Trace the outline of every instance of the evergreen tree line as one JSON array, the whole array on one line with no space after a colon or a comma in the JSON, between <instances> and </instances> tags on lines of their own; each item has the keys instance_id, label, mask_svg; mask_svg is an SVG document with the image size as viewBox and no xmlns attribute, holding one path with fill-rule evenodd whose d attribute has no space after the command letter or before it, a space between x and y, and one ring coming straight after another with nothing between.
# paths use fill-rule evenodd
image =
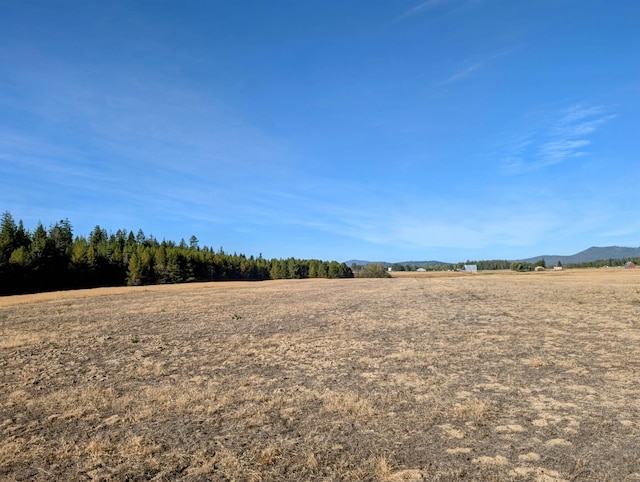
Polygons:
<instances>
[{"instance_id":1,"label":"evergreen tree line","mask_svg":"<svg viewBox=\"0 0 640 482\"><path fill-rule=\"evenodd\" d=\"M407 272L412 272L416 271L421 268L427 271L450 271L454 269L454 264L429 264L415 263L408 264L394 263L386 266L391 266L392 271Z\"/></svg>"},{"instance_id":2,"label":"evergreen tree line","mask_svg":"<svg viewBox=\"0 0 640 482\"><path fill-rule=\"evenodd\" d=\"M628 262L632 262L636 265L640 265L640 258L634 257L629 258L607 259L588 262L575 263L567 264L567 267L574 268L591 268L614 267L620 267L624 266Z\"/></svg>"},{"instance_id":3,"label":"evergreen tree line","mask_svg":"<svg viewBox=\"0 0 640 482\"><path fill-rule=\"evenodd\" d=\"M429 264L421 263L376 263L386 267L391 267L393 271L407 271L412 272L421 268L427 271L448 271L463 270L465 265L477 265L478 270L505 270L510 268L510 262L506 260L487 260L471 261L467 260L466 262ZM357 278L365 266L359 265L353 262L351 269Z\"/></svg>"},{"instance_id":4,"label":"evergreen tree line","mask_svg":"<svg viewBox=\"0 0 640 482\"><path fill-rule=\"evenodd\" d=\"M506 260L481 260L477 261L468 261L465 263L455 265L457 269L463 269L465 264L470 265L477 265L478 270L505 270L510 268L510 262Z\"/></svg>"},{"instance_id":5,"label":"evergreen tree line","mask_svg":"<svg viewBox=\"0 0 640 482\"><path fill-rule=\"evenodd\" d=\"M292 258L267 260L260 256L256 258L242 254L227 254L221 248L217 251L205 246L200 248L196 237L192 235L188 244L183 240L178 243L164 240L160 242L152 236L146 236L140 229L135 236L133 231L119 230L112 234L97 225L88 237L74 236L69 219L59 221L47 229L40 222L33 232L26 230L21 220L17 224L9 212L4 212L0 224L0 295L89 287L177 283L197 281L290 279L313 278L342 278L353 277L352 270L343 263Z\"/></svg>"}]
</instances>

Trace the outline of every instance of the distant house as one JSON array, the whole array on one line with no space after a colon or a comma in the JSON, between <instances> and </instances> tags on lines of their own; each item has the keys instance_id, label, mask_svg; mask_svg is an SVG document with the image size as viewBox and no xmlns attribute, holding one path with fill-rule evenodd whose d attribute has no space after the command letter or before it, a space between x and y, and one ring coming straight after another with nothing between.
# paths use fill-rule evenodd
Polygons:
<instances>
[{"instance_id":1,"label":"distant house","mask_svg":"<svg viewBox=\"0 0 640 482\"><path fill-rule=\"evenodd\" d=\"M630 269L631 268L635 268L636 266L633 262L629 261L625 263L624 268Z\"/></svg>"},{"instance_id":2,"label":"distant house","mask_svg":"<svg viewBox=\"0 0 640 482\"><path fill-rule=\"evenodd\" d=\"M477 273L478 270L477 265L464 265L464 271L467 272L472 272Z\"/></svg>"}]
</instances>

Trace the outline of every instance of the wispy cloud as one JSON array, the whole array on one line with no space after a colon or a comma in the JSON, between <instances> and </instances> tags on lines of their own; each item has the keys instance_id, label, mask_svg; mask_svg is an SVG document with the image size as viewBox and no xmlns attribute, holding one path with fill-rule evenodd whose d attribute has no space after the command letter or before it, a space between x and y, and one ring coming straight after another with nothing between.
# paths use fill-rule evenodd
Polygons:
<instances>
[{"instance_id":1,"label":"wispy cloud","mask_svg":"<svg viewBox=\"0 0 640 482\"><path fill-rule=\"evenodd\" d=\"M608 114L603 106L588 107L583 105L576 105L566 110L564 115L556 125L553 132L557 136L573 137L586 135L592 133L600 126L615 117L615 115Z\"/></svg>"},{"instance_id":2,"label":"wispy cloud","mask_svg":"<svg viewBox=\"0 0 640 482\"><path fill-rule=\"evenodd\" d=\"M565 213L556 210L557 214L549 215L552 206L557 206L557 202L539 196L533 203L528 199L519 199L517 193L512 196L510 207L515 206L514 210L503 207L502 196L488 207L478 208L465 201L453 199L446 195L426 194L422 191L417 195L399 195L382 187L374 191L363 190L355 184L346 189L337 189L328 193L317 190L280 193L269 192L262 204L266 209L260 218L263 222L304 226L318 231L387 249L426 251L439 247L448 247L458 249L480 249L494 244L516 246L526 245L544 238L550 233L562 226ZM354 194L339 201L338 191ZM387 202L393 198L392 206ZM483 223L476 222L482 218Z\"/></svg>"},{"instance_id":3,"label":"wispy cloud","mask_svg":"<svg viewBox=\"0 0 640 482\"><path fill-rule=\"evenodd\" d=\"M507 47L509 48L504 48L477 56L473 59L469 59L463 62L459 63L458 68L448 77L439 84L442 86L446 86L465 79L471 76L481 70L490 66L499 59L512 53L518 47Z\"/></svg>"},{"instance_id":4,"label":"wispy cloud","mask_svg":"<svg viewBox=\"0 0 640 482\"><path fill-rule=\"evenodd\" d=\"M396 21L406 20L407 19L414 16L419 15L442 6L451 6L456 9L468 5L476 3L479 0L426 0L405 11L396 17Z\"/></svg>"},{"instance_id":5,"label":"wispy cloud","mask_svg":"<svg viewBox=\"0 0 640 482\"><path fill-rule=\"evenodd\" d=\"M460 70L452 75L443 82L443 85L454 83L465 78L469 76L476 71L484 66L484 62L477 62Z\"/></svg>"},{"instance_id":6,"label":"wispy cloud","mask_svg":"<svg viewBox=\"0 0 640 482\"><path fill-rule=\"evenodd\" d=\"M512 172L526 172L561 163L584 156L588 153L586 149L592 142L589 136L593 134L603 125L614 118L616 114L610 114L604 106L589 106L582 104L577 104L556 113L553 120L545 127L530 126L526 132L518 135L508 143L507 153L504 157L504 165Z\"/></svg>"},{"instance_id":7,"label":"wispy cloud","mask_svg":"<svg viewBox=\"0 0 640 482\"><path fill-rule=\"evenodd\" d=\"M398 17L399 19L409 17L427 10L442 4L449 2L451 0L426 0L406 11Z\"/></svg>"}]
</instances>

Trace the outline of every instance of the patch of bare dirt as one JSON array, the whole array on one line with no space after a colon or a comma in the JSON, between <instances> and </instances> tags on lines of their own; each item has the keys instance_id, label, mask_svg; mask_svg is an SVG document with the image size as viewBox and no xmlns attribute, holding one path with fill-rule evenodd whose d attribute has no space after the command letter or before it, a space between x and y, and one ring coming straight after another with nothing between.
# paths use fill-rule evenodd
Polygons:
<instances>
[{"instance_id":1,"label":"patch of bare dirt","mask_svg":"<svg viewBox=\"0 0 640 482\"><path fill-rule=\"evenodd\" d=\"M226 283L90 290L0 299L0 480L371 480L405 481L434 480L593 480L640 481L640 271L610 269L531 273L500 273L438 277Z\"/></svg>"}]
</instances>

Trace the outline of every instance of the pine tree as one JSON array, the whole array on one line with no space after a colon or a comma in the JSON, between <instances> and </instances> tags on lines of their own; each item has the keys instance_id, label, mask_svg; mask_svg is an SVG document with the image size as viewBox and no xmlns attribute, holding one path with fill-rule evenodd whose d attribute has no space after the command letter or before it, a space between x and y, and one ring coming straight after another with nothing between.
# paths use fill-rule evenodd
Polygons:
<instances>
[{"instance_id":1,"label":"pine tree","mask_svg":"<svg viewBox=\"0 0 640 482\"><path fill-rule=\"evenodd\" d=\"M139 258L140 274L140 284L151 284L154 282L153 263L153 256L150 248L142 249L142 252Z\"/></svg>"},{"instance_id":2,"label":"pine tree","mask_svg":"<svg viewBox=\"0 0 640 482\"><path fill-rule=\"evenodd\" d=\"M59 255L63 257L70 257L71 255L73 240L72 228L68 219L64 219L57 223L51 228L49 236L50 236Z\"/></svg>"},{"instance_id":3,"label":"pine tree","mask_svg":"<svg viewBox=\"0 0 640 482\"><path fill-rule=\"evenodd\" d=\"M309 278L316 278L318 275L317 269L318 265L318 261L316 260L310 260L309 263L309 267L308 274Z\"/></svg>"},{"instance_id":4,"label":"pine tree","mask_svg":"<svg viewBox=\"0 0 640 482\"><path fill-rule=\"evenodd\" d=\"M27 266L29 262L26 248L24 246L20 246L20 247L14 250L10 256L9 263L25 267Z\"/></svg>"},{"instance_id":5,"label":"pine tree","mask_svg":"<svg viewBox=\"0 0 640 482\"><path fill-rule=\"evenodd\" d=\"M127 276L128 274L127 283L130 286L137 286L141 284L142 280L142 270L140 262L137 253L133 253L130 258L129 262Z\"/></svg>"},{"instance_id":6,"label":"pine tree","mask_svg":"<svg viewBox=\"0 0 640 482\"><path fill-rule=\"evenodd\" d=\"M2 214L2 219L0 223L0 265L8 262L12 252L16 247L16 239L17 227L13 217L7 210Z\"/></svg>"}]
</instances>

